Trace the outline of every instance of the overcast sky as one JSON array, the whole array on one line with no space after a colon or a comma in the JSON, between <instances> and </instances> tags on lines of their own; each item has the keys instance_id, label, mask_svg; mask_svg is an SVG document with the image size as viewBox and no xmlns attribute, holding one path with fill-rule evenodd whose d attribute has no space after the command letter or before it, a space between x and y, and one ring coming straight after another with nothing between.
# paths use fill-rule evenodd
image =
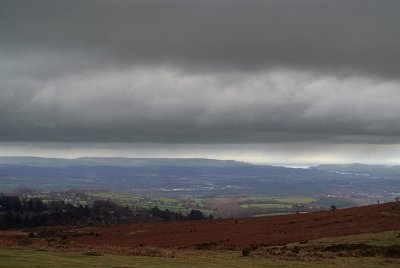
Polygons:
<instances>
[{"instance_id":1,"label":"overcast sky","mask_svg":"<svg viewBox=\"0 0 400 268\"><path fill-rule=\"evenodd\" d=\"M118 0L38 0L32 1L0 0L0 155L32 155L66 157L91 156L176 157L201 157L242 160L261 163L302 163L335 162L400 163L400 0L335 0L273 0L269 1L233 0L122 1Z\"/></svg>"}]
</instances>

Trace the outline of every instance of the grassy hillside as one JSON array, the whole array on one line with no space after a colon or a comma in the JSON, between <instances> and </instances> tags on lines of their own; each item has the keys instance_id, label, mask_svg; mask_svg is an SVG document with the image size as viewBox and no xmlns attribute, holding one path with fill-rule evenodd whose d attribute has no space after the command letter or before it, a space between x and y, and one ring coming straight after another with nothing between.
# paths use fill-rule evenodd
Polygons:
<instances>
[{"instance_id":1,"label":"grassy hillside","mask_svg":"<svg viewBox=\"0 0 400 268\"><path fill-rule=\"evenodd\" d=\"M128 256L108 254L97 256L93 256L76 253L52 252L18 249L0 249L0 267L55 267L72 268L89 267L166 267L251 267L286 267L290 268L313 267L349 267L357 265L363 267L399 267L400 262L396 259L390 259L378 257L348 258L330 258L326 259L316 258L311 258L300 260L293 259L256 257L247 258L242 256L236 252L203 252L200 254L190 254L173 258L168 258L141 256Z\"/></svg>"},{"instance_id":2,"label":"grassy hillside","mask_svg":"<svg viewBox=\"0 0 400 268\"><path fill-rule=\"evenodd\" d=\"M5 248L0 248L0 267L130 267L290 267L349 267L353 266L370 267L399 267L400 263L399 257L389 257L378 254L363 257L363 252L358 249L345 252L326 251L327 247L334 245L339 245L343 247L351 245L367 245L371 247L383 248L400 246L398 230L379 233L372 233L357 235L340 236L309 241L293 243L278 247L262 247L252 250L248 257L244 257L242 252L238 251L208 250L181 250L152 248L146 251L136 251L136 254L141 253L146 256L109 254L88 251L83 253L25 249ZM298 252L293 254L294 250Z\"/></svg>"},{"instance_id":3,"label":"grassy hillside","mask_svg":"<svg viewBox=\"0 0 400 268\"><path fill-rule=\"evenodd\" d=\"M192 222L153 223L136 225L126 225L66 227L60 226L53 228L47 227L48 236L41 238L35 233L41 229L23 230L5 230L0 233L0 267L217 267L373 267L400 267L400 235L398 219L400 211L399 203L389 203L372 206L346 209L340 209L335 212L323 212L252 219L239 219ZM99 235L86 235L93 232Z\"/></svg>"}]
</instances>

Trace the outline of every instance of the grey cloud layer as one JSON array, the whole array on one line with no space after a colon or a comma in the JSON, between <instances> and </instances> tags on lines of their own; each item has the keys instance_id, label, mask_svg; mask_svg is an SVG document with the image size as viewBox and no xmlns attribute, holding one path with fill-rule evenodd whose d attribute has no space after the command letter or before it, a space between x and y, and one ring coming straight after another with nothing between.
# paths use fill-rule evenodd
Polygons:
<instances>
[{"instance_id":1,"label":"grey cloud layer","mask_svg":"<svg viewBox=\"0 0 400 268\"><path fill-rule=\"evenodd\" d=\"M0 118L1 140L62 141L157 142L208 143L292 141L317 140L336 142L395 142L400 132L400 106L399 81L359 77L338 77L291 70L261 71L249 73L201 74L190 74L174 68L163 67L152 69L148 67L137 68L124 71L112 71L75 75L44 82L35 89L2 91L0 103L2 117ZM24 80L20 88L25 88Z\"/></svg>"},{"instance_id":2,"label":"grey cloud layer","mask_svg":"<svg viewBox=\"0 0 400 268\"><path fill-rule=\"evenodd\" d=\"M398 143L400 132L400 66L399 1L313 1L227 1L125 1L115 0L23 1L0 1L0 141L71 142L149 142L172 143L238 143L316 141L338 143Z\"/></svg>"},{"instance_id":3,"label":"grey cloud layer","mask_svg":"<svg viewBox=\"0 0 400 268\"><path fill-rule=\"evenodd\" d=\"M323 68L346 68L357 71L367 71L387 75L400 75L400 34L398 30L400 23L400 2L396 0L373 1L369 0L339 0L333 1L309 0L297 1L291 0L253 1L225 0L210 1L185 0L159 1L149 0L139 1L117 0L72 0L66 1L50 0L24 1L14 0L6 1L2 0L0 11L0 26L1 40L0 47L5 53L28 54L35 52L53 52L52 57L57 57L58 53L77 55L87 54L91 64L113 64L117 65L148 64L171 63L183 65L187 68L228 68L251 69L272 66L277 64L292 67Z\"/></svg>"}]
</instances>

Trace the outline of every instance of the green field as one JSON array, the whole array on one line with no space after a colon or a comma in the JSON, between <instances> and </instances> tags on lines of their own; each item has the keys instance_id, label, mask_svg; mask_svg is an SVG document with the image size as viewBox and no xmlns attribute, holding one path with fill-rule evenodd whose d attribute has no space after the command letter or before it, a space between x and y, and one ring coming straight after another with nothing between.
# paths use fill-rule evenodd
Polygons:
<instances>
[{"instance_id":1,"label":"green field","mask_svg":"<svg viewBox=\"0 0 400 268\"><path fill-rule=\"evenodd\" d=\"M167 209L174 212L180 212L185 214L190 213L190 209L199 209L207 215L212 214L214 210L212 210L204 204L204 200L200 198L196 198L192 199L190 198L186 200L172 197L164 196L143 196L135 194L120 193L104 191L91 191L85 193L89 196L96 199L107 199L115 201L124 204L122 205L135 206L141 208L145 208L150 209L154 207L157 207L162 210L166 210ZM190 205L190 202L185 202L190 200L192 205Z\"/></svg>"},{"instance_id":2,"label":"green field","mask_svg":"<svg viewBox=\"0 0 400 268\"><path fill-rule=\"evenodd\" d=\"M162 258L158 257L128 256L108 254L100 256L92 256L76 253L54 252L40 251L20 249L0 249L0 267L7 267L11 268L16 267L49 267L54 268L58 267L69 268L92 267L170 267L273 267L304 268L309 267L347 267L356 266L369 268L370 267L399 267L400 262L396 259L389 259L372 257L352 258L336 258L328 259L312 258L299 260L293 259L284 259L277 257L272 258L260 257L243 257L237 252L197 252L190 254L173 257Z\"/></svg>"},{"instance_id":3,"label":"green field","mask_svg":"<svg viewBox=\"0 0 400 268\"><path fill-rule=\"evenodd\" d=\"M242 198L245 200L240 202L240 207L245 209L250 208L273 209L291 209L293 204L306 204L315 201L316 199L309 197L294 196L292 197L284 197L262 196L249 196Z\"/></svg>"},{"instance_id":4,"label":"green field","mask_svg":"<svg viewBox=\"0 0 400 268\"><path fill-rule=\"evenodd\" d=\"M103 191L105 192L86 192L89 196L97 198L108 199L114 200L122 203L126 205L135 205L141 207L152 207L162 205L171 207L168 209L178 210L183 209L178 199L170 197L163 197L155 196L147 197L134 194L118 193L113 192L109 192Z\"/></svg>"},{"instance_id":5,"label":"green field","mask_svg":"<svg viewBox=\"0 0 400 268\"><path fill-rule=\"evenodd\" d=\"M368 245L383 246L400 245L400 232L396 230L397 231L389 231L377 233L372 233L353 235L341 236L325 238L310 241L309 246L319 246L335 244L346 244L353 243L351 244L363 243Z\"/></svg>"},{"instance_id":6,"label":"green field","mask_svg":"<svg viewBox=\"0 0 400 268\"><path fill-rule=\"evenodd\" d=\"M311 197L301 197L297 196L291 197L281 197L263 196L250 196L245 199L247 199L251 201L275 201L278 203L297 204L304 204L316 201L316 199Z\"/></svg>"},{"instance_id":7,"label":"green field","mask_svg":"<svg viewBox=\"0 0 400 268\"><path fill-rule=\"evenodd\" d=\"M178 199L170 197L169 197L155 196L157 197L152 197L152 200L165 202L166 203L174 203L178 202Z\"/></svg>"},{"instance_id":8,"label":"green field","mask_svg":"<svg viewBox=\"0 0 400 268\"><path fill-rule=\"evenodd\" d=\"M110 254L105 254L93 252L76 252L72 247L70 252L50 251L55 249L42 250L9 248L0 248L0 267L64 267L68 268L77 267L151 267L216 267L282 267L294 268L309 267L366 267L400 267L400 232L397 230L378 233L372 233L332 237L302 242L290 243L283 246L262 246L252 251L248 257L243 257L242 252L238 250L188 250L166 249L152 247L146 256ZM332 245L356 245L361 243L372 246L396 248L397 257L383 257L383 255L372 255L364 257L355 251L348 254L327 252L325 248ZM279 255L266 253L270 250L286 250L290 255ZM296 248L299 252L294 255L290 253Z\"/></svg>"},{"instance_id":9,"label":"green field","mask_svg":"<svg viewBox=\"0 0 400 268\"><path fill-rule=\"evenodd\" d=\"M307 197L281 197L279 198L274 198L275 201L282 203L299 204L303 204L310 203L316 201L316 199L315 198Z\"/></svg>"},{"instance_id":10,"label":"green field","mask_svg":"<svg viewBox=\"0 0 400 268\"><path fill-rule=\"evenodd\" d=\"M129 202L136 201L141 199L143 198L138 195L132 194L117 193L111 192L90 192L86 193L90 196L95 197L106 199L113 199L121 201Z\"/></svg>"},{"instance_id":11,"label":"green field","mask_svg":"<svg viewBox=\"0 0 400 268\"><path fill-rule=\"evenodd\" d=\"M250 196L245 198L248 200L255 201L263 201L274 200L274 197L268 196Z\"/></svg>"},{"instance_id":12,"label":"green field","mask_svg":"<svg viewBox=\"0 0 400 268\"><path fill-rule=\"evenodd\" d=\"M291 208L292 206L293 205L281 204L264 203L262 204L244 204L240 205L240 207L245 208L257 207L258 208Z\"/></svg>"},{"instance_id":13,"label":"green field","mask_svg":"<svg viewBox=\"0 0 400 268\"><path fill-rule=\"evenodd\" d=\"M204 199L200 198L194 198L193 201L197 204L201 206L205 205L204 204Z\"/></svg>"}]
</instances>

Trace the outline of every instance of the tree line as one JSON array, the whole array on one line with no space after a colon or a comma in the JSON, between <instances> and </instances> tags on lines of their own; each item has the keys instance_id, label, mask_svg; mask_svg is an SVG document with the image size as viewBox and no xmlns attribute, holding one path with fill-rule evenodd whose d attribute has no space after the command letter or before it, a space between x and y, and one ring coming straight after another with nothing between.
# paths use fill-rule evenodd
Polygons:
<instances>
[{"instance_id":1,"label":"tree line","mask_svg":"<svg viewBox=\"0 0 400 268\"><path fill-rule=\"evenodd\" d=\"M39 198L21 198L17 196L4 195L0 195L0 228L29 227L48 226L52 225L95 224L106 224L129 223L152 221L197 220L202 220L207 218L200 210L192 210L189 214L185 215L179 212L168 211L168 209L162 210L156 207L150 209L142 208L135 211L130 207L120 205L109 200L95 200L90 206L86 205L75 205L61 201L56 201L44 202ZM212 218L211 214L208 218Z\"/></svg>"}]
</instances>

